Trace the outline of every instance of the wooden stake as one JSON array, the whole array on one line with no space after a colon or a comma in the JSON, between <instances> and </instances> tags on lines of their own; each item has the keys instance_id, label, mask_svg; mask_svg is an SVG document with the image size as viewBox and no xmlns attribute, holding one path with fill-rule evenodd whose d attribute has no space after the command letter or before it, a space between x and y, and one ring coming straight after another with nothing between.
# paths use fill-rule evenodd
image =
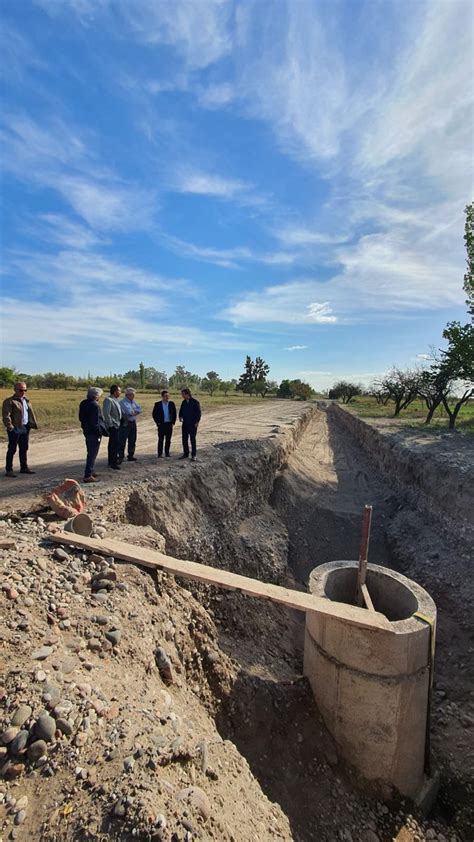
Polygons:
<instances>
[{"instance_id":1,"label":"wooden stake","mask_svg":"<svg viewBox=\"0 0 474 842\"><path fill-rule=\"evenodd\" d=\"M366 582L368 559L368 551L370 539L370 535L372 512L372 505L366 505L363 514L361 541L360 547L355 600L355 604L359 606L365 605L369 610L374 610L373 604L367 589Z\"/></svg>"}]
</instances>

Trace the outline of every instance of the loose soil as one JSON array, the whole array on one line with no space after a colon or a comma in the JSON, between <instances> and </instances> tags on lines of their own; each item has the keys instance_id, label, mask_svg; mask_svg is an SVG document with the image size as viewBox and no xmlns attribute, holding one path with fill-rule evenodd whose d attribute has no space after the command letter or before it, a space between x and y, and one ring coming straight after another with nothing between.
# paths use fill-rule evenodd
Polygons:
<instances>
[{"instance_id":1,"label":"loose soil","mask_svg":"<svg viewBox=\"0 0 474 842\"><path fill-rule=\"evenodd\" d=\"M471 531L466 522L436 518L420 492L416 503L402 476L385 475L335 414L295 404L262 402L254 407L217 411L204 418L199 437L201 461L195 464L155 459L156 431L145 421L139 426L139 462L126 465L120 475L104 472L104 482L86 490L97 532L302 589L312 568L326 561L357 557L361 510L367 501L375 507L370 560L396 568L426 587L437 603L439 620L432 733L434 761L443 774L440 795L430 818L423 817L404 799L383 803L362 790L343 765L318 713L302 671L303 619L298 613L235 594L228 594L66 548L63 557L48 540L48 522L37 515L14 514L38 502L34 496L65 476L80 476L82 440L76 435L33 439L31 464L39 474L11 481L13 497L1 504L14 515L0 521L1 537L13 537L17 547L0 551L5 620L1 628L5 665L3 730L10 728L18 706L29 706L23 726L28 747L34 740L42 707L71 724L66 735L56 727L44 758L32 765L21 748L15 755L5 745L0 799L5 809L3 838L54 840L256 840L378 842L428 840L456 842L474 839L472 810L474 750L471 738L474 724ZM29 801L17 825L18 804L25 795ZM44 646L49 647L43 661L31 659ZM163 651L169 660L172 679L163 668Z\"/></svg>"}]
</instances>

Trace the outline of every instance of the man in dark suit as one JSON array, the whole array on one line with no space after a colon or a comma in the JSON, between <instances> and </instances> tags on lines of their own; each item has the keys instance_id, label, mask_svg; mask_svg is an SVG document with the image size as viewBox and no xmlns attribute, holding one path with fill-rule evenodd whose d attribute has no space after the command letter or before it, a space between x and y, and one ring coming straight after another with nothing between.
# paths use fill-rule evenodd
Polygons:
<instances>
[{"instance_id":1,"label":"man in dark suit","mask_svg":"<svg viewBox=\"0 0 474 842\"><path fill-rule=\"evenodd\" d=\"M201 409L198 401L192 397L191 392L187 387L180 391L183 398L179 413L179 418L182 423L182 433L183 455L179 458L186 459L189 457L189 439L191 442L191 457L192 461L196 461L196 436L198 427L201 417Z\"/></svg>"},{"instance_id":2,"label":"man in dark suit","mask_svg":"<svg viewBox=\"0 0 474 842\"><path fill-rule=\"evenodd\" d=\"M165 447L165 456L170 458L170 447L173 429L177 416L176 407L174 402L169 400L169 394L167 390L161 390L162 400L154 404L153 413L153 418L158 428L158 458L163 458L163 443Z\"/></svg>"}]
</instances>

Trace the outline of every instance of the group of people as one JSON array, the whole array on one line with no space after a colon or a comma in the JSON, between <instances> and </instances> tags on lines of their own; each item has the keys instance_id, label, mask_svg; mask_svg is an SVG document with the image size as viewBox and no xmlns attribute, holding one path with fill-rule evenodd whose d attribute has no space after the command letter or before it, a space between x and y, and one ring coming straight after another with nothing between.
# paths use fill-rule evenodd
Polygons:
<instances>
[{"instance_id":1,"label":"group of people","mask_svg":"<svg viewBox=\"0 0 474 842\"><path fill-rule=\"evenodd\" d=\"M94 470L95 464L103 435L108 437L108 463L110 468L119 471L127 450L127 461L137 461L135 455L137 436L137 418L143 409L135 399L135 391L133 387L126 387L124 398L120 399L121 387L114 383L110 388L110 394L104 399L102 411L99 402L103 390L96 387L89 387L86 399L81 402L79 409L79 417L85 439L87 455L84 476L84 483L98 482L98 478ZM201 416L200 404L192 395L188 387L181 390L183 400L178 415L175 403L169 399L168 390L161 391L161 400L155 403L152 415L158 429L158 458L163 458L163 448L166 457L170 457L170 451L173 428L178 417L182 424L182 437L183 453L180 459L188 459L190 454L189 442L191 442L191 459L196 462L196 435Z\"/></svg>"},{"instance_id":2,"label":"group of people","mask_svg":"<svg viewBox=\"0 0 474 842\"><path fill-rule=\"evenodd\" d=\"M101 407L99 403L103 390L97 387L89 387L86 398L79 405L79 417L86 444L86 462L83 481L89 483L100 481L94 469L103 436L108 438L108 466L118 471L127 453L127 461L137 461L135 455L137 436L137 418L143 409L135 399L135 389L130 386L126 388L122 399L120 385L113 384ZM195 461L197 452L196 437L201 415L201 408L198 400L194 398L188 388L182 388L182 402L178 413L174 402L170 400L168 390L161 390L161 400L154 404L152 415L158 430L157 458L170 457L173 429L178 419L182 422L182 442L183 452L180 458ZM27 383L17 382L14 387L14 394L3 402L3 423L7 430L8 442L6 461L6 477L17 477L13 469L13 458L18 448L20 463L20 473L34 474L27 464L27 455L30 429L38 427L31 404L26 395Z\"/></svg>"}]
</instances>

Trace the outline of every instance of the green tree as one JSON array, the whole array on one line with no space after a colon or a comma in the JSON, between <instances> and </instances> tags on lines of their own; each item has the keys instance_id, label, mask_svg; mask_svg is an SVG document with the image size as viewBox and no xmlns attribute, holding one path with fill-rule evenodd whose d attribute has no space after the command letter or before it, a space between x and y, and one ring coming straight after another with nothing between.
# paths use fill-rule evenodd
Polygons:
<instances>
[{"instance_id":1,"label":"green tree","mask_svg":"<svg viewBox=\"0 0 474 842\"><path fill-rule=\"evenodd\" d=\"M231 390L232 392L235 388L235 381L220 381L219 384L219 390L223 392L226 397Z\"/></svg>"},{"instance_id":2,"label":"green tree","mask_svg":"<svg viewBox=\"0 0 474 842\"><path fill-rule=\"evenodd\" d=\"M201 389L206 392L208 392L212 396L217 390L221 381L217 372L213 371L208 371L206 377L201 380Z\"/></svg>"},{"instance_id":3,"label":"green tree","mask_svg":"<svg viewBox=\"0 0 474 842\"><path fill-rule=\"evenodd\" d=\"M145 367L143 362L140 362L139 367L139 372L140 386L143 391L145 388L146 377L145 374Z\"/></svg>"},{"instance_id":4,"label":"green tree","mask_svg":"<svg viewBox=\"0 0 474 842\"><path fill-rule=\"evenodd\" d=\"M329 391L329 398L337 400L341 399L344 404L350 403L354 398L362 393L361 385L342 380L336 383Z\"/></svg>"},{"instance_id":5,"label":"green tree","mask_svg":"<svg viewBox=\"0 0 474 842\"><path fill-rule=\"evenodd\" d=\"M307 400L311 398L313 391L310 385L304 382L299 379L294 380L290 381L290 386L291 398L299 400Z\"/></svg>"},{"instance_id":6,"label":"green tree","mask_svg":"<svg viewBox=\"0 0 474 842\"><path fill-rule=\"evenodd\" d=\"M474 396L474 324L462 325L458 322L449 322L443 333L443 337L448 340L448 349L441 351L442 358L438 368L439 377L445 379L457 393L457 399L454 407L450 407L448 394L443 394L442 401L449 418L449 428L454 429L459 411L464 404Z\"/></svg>"},{"instance_id":7,"label":"green tree","mask_svg":"<svg viewBox=\"0 0 474 842\"><path fill-rule=\"evenodd\" d=\"M244 370L240 377L236 387L236 389L250 395L254 389L255 375L255 367L251 357L247 354L244 366Z\"/></svg>"},{"instance_id":8,"label":"green tree","mask_svg":"<svg viewBox=\"0 0 474 842\"><path fill-rule=\"evenodd\" d=\"M16 371L16 369L7 367L0 367L0 387L6 387L12 385L18 378Z\"/></svg>"},{"instance_id":9,"label":"green tree","mask_svg":"<svg viewBox=\"0 0 474 842\"><path fill-rule=\"evenodd\" d=\"M284 379L280 384L279 389L278 387L277 397L287 399L291 398L291 390L290 383L289 379Z\"/></svg>"},{"instance_id":10,"label":"green tree","mask_svg":"<svg viewBox=\"0 0 474 842\"><path fill-rule=\"evenodd\" d=\"M467 270L464 276L464 283L463 287L467 297L466 303L472 319L474 319L474 203L469 203L465 209L466 216L465 229L465 234L464 238L467 255L466 264L467 262Z\"/></svg>"},{"instance_id":11,"label":"green tree","mask_svg":"<svg viewBox=\"0 0 474 842\"><path fill-rule=\"evenodd\" d=\"M393 368L389 373L387 377L382 380L382 387L389 395L390 399L394 401L395 405L394 417L398 416L400 411L408 407L418 396L419 376L419 372L408 369L404 370Z\"/></svg>"}]
</instances>

